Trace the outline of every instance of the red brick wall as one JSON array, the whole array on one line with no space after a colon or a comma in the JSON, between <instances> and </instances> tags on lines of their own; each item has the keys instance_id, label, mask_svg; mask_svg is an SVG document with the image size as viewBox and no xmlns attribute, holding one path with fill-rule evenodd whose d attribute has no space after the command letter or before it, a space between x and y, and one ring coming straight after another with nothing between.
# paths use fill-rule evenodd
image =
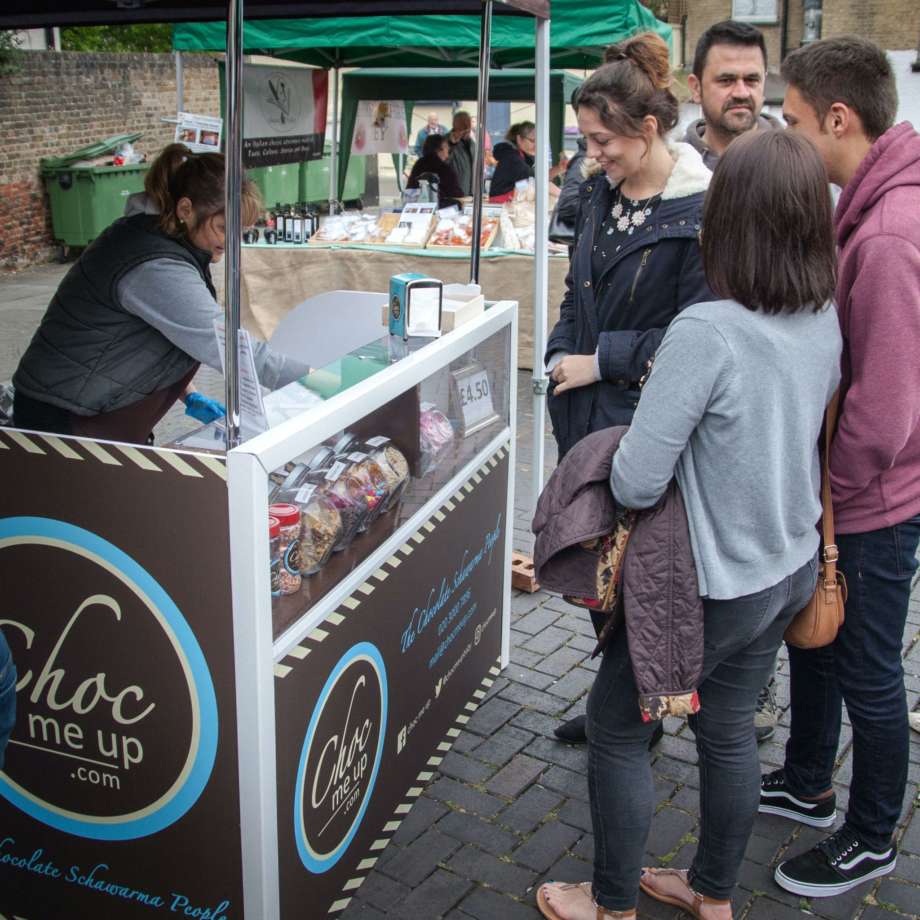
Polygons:
<instances>
[{"instance_id":1,"label":"red brick wall","mask_svg":"<svg viewBox=\"0 0 920 920\"><path fill-rule=\"evenodd\" d=\"M63 155L102 138L117 134L142 132L144 136L135 144L137 150L153 155L173 138L174 126L160 121L164 117L176 117L175 58L169 54L89 54L65 52L28 52L21 55L18 69L0 81L0 269L17 269L53 258L56 253L47 198L38 171L40 158ZM201 114L220 115L217 65L212 56L183 55L185 110Z\"/></svg>"}]
</instances>

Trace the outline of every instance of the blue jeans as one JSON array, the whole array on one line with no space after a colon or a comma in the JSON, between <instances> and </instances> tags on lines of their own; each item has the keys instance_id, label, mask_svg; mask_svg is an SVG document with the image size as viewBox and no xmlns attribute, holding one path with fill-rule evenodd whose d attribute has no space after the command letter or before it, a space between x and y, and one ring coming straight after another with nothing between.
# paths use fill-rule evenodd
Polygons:
<instances>
[{"instance_id":1,"label":"blue jeans","mask_svg":"<svg viewBox=\"0 0 920 920\"><path fill-rule=\"evenodd\" d=\"M16 704L16 689L17 675L10 650L2 631L0 629L0 770L3 766L5 750L15 722Z\"/></svg>"},{"instance_id":2,"label":"blue jeans","mask_svg":"<svg viewBox=\"0 0 920 920\"><path fill-rule=\"evenodd\" d=\"M846 703L853 733L853 768L846 822L868 846L877 852L888 848L901 812L907 779L909 738L902 661L902 641L920 533L920 515L898 525L866 533L837 535L840 563L848 585L845 621L833 645L815 650L789 649L791 681L791 731L785 754L786 783L794 793L813 798L830 789L841 728L841 701Z\"/></svg>"},{"instance_id":3,"label":"blue jeans","mask_svg":"<svg viewBox=\"0 0 920 920\"><path fill-rule=\"evenodd\" d=\"M754 822L759 801L760 769L753 722L758 693L770 676L785 627L814 591L817 567L816 558L771 588L732 600L704 600L704 662L699 689L701 710L690 718L699 756L701 817L700 842L689 874L695 890L712 898L725 899L731 895ZM620 629L605 653L587 705L589 748L588 778L595 843L594 895L600 905L613 910L628 910L636 905L640 872L655 804L652 772L647 746L656 723L641 720L625 630Z\"/></svg>"}]
</instances>

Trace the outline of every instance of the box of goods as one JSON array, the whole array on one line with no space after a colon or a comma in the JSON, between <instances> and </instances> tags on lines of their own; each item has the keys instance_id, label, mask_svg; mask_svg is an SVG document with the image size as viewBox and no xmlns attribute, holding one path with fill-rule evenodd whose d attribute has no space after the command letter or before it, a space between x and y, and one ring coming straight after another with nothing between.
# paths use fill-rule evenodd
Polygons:
<instances>
[{"instance_id":1,"label":"box of goods","mask_svg":"<svg viewBox=\"0 0 920 920\"><path fill-rule=\"evenodd\" d=\"M433 203L420 202L406 204L385 241L388 246L403 246L413 248L422 248L426 245L436 218L437 206Z\"/></svg>"},{"instance_id":2,"label":"box of goods","mask_svg":"<svg viewBox=\"0 0 920 920\"><path fill-rule=\"evenodd\" d=\"M473 225L473 217L471 213L457 214L450 216L441 216L438 221L429 239L427 248L436 250L441 249L470 248L472 243ZM500 224L500 209L484 209L480 239L480 249L488 249L494 241Z\"/></svg>"},{"instance_id":3,"label":"box of goods","mask_svg":"<svg viewBox=\"0 0 920 920\"><path fill-rule=\"evenodd\" d=\"M310 243L334 243L375 244L384 243L399 219L399 215L392 213L386 213L378 217L373 215L362 213L348 213L340 215L332 216L324 220L319 229L311 238Z\"/></svg>"}]
</instances>

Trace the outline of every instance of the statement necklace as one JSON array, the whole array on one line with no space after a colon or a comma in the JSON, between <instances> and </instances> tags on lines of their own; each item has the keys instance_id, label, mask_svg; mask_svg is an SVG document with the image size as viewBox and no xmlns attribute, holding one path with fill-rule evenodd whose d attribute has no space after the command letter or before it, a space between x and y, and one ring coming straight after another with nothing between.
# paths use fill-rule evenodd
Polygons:
<instances>
[{"instance_id":1,"label":"statement necklace","mask_svg":"<svg viewBox=\"0 0 920 920\"><path fill-rule=\"evenodd\" d=\"M617 199L612 208L610 215L616 223L607 229L607 235L613 235L614 229L632 235L636 228L641 227L652 213L653 200L658 198L661 193L652 195L642 202L631 199L624 195L618 186L616 190Z\"/></svg>"}]
</instances>

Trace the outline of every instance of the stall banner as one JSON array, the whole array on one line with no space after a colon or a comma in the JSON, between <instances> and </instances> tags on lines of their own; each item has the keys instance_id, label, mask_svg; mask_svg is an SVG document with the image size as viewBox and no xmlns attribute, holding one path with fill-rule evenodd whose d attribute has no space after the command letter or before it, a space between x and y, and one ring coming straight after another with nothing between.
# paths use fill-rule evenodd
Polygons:
<instances>
[{"instance_id":1,"label":"stall banner","mask_svg":"<svg viewBox=\"0 0 920 920\"><path fill-rule=\"evenodd\" d=\"M220 152L223 118L178 112L174 140L185 145L195 153Z\"/></svg>"},{"instance_id":2,"label":"stall banner","mask_svg":"<svg viewBox=\"0 0 920 920\"><path fill-rule=\"evenodd\" d=\"M378 570L275 666L280 898L282 916L299 916L307 903L316 918L343 911L498 674L504 597L509 455L507 445L500 447Z\"/></svg>"},{"instance_id":3,"label":"stall banner","mask_svg":"<svg viewBox=\"0 0 920 920\"><path fill-rule=\"evenodd\" d=\"M303 68L259 65L246 65L243 74L244 110L243 125L243 163L249 168L320 159L324 156L328 85L328 71Z\"/></svg>"},{"instance_id":4,"label":"stall banner","mask_svg":"<svg viewBox=\"0 0 920 920\"><path fill-rule=\"evenodd\" d=\"M383 153L408 153L408 131L404 101L365 101L359 102L351 149L352 155L363 155Z\"/></svg>"},{"instance_id":5,"label":"stall banner","mask_svg":"<svg viewBox=\"0 0 920 920\"><path fill-rule=\"evenodd\" d=\"M7 485L0 497L0 623L17 667L17 716L0 779L0 915L34 919L180 916L227 920L243 917L226 470L222 458L0 429L0 476Z\"/></svg>"}]
</instances>

